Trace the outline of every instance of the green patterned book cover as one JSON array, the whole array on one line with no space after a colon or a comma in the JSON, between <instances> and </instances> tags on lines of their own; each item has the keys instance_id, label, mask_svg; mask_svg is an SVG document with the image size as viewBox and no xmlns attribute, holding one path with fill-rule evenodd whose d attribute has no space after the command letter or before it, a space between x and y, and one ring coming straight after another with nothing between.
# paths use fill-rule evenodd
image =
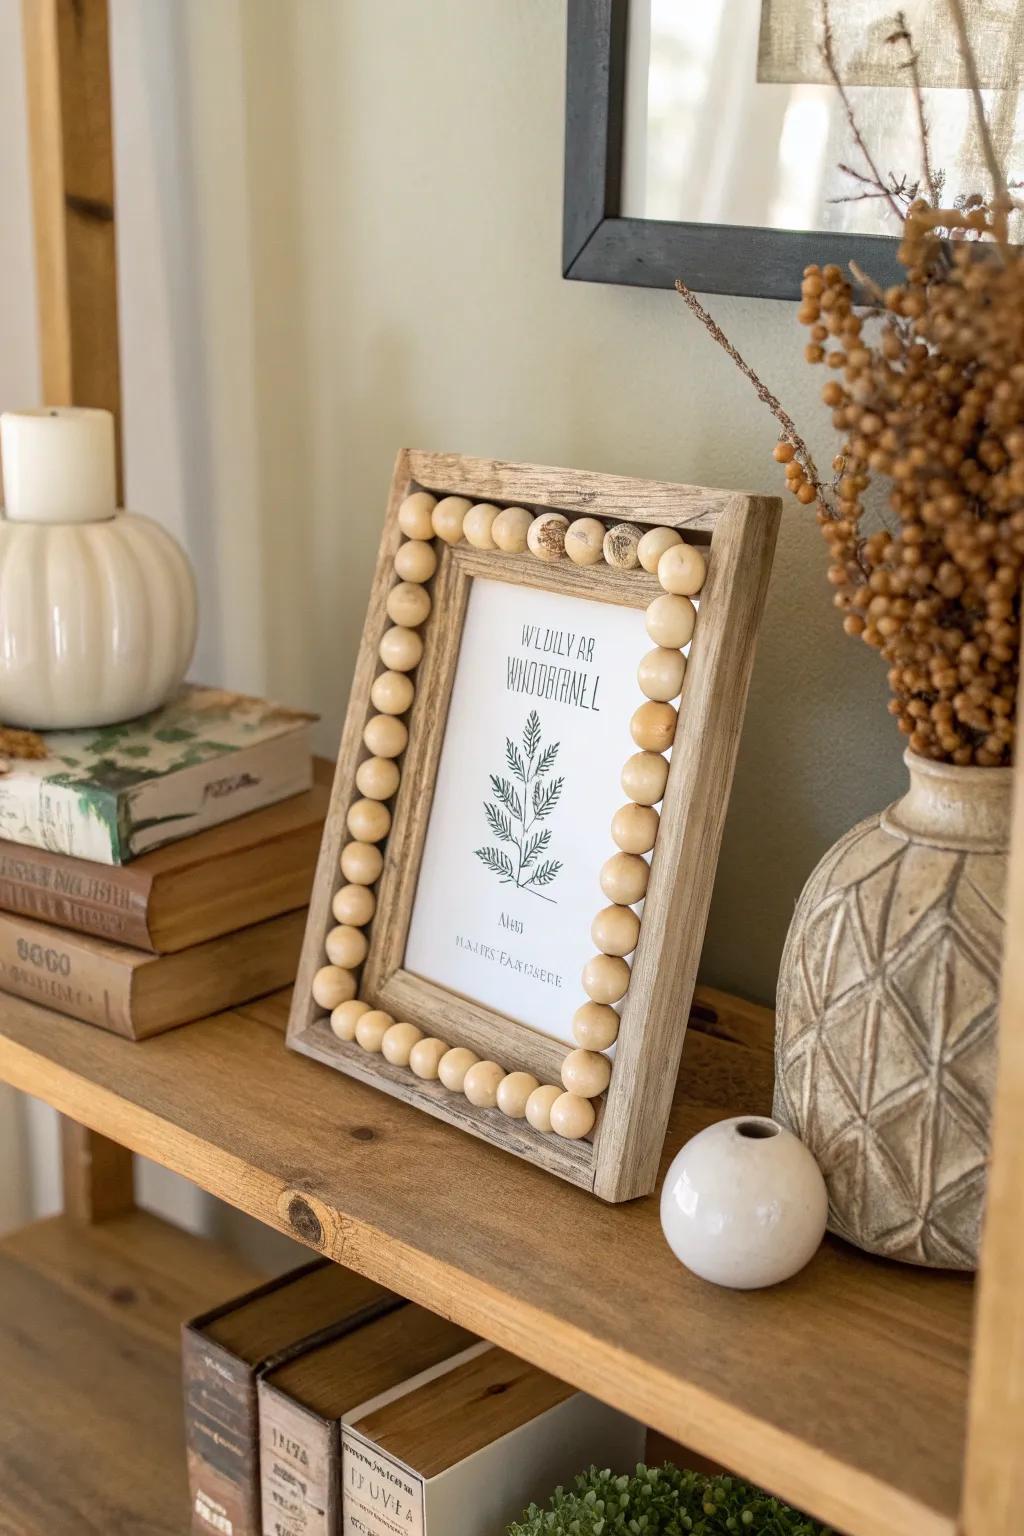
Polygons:
<instances>
[{"instance_id":1,"label":"green patterned book cover","mask_svg":"<svg viewBox=\"0 0 1024 1536\"><path fill-rule=\"evenodd\" d=\"M38 759L0 759L0 838L102 863L122 864L147 851L307 790L312 783L311 728L315 716L223 690L187 685L162 709L135 720L92 730L42 733L47 755Z\"/></svg>"}]
</instances>

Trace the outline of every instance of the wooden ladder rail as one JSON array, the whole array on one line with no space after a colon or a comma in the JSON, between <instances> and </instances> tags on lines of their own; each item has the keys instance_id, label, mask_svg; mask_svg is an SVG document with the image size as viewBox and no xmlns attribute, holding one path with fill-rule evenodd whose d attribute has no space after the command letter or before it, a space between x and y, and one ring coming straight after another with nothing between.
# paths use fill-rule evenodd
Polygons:
<instances>
[{"instance_id":1,"label":"wooden ladder rail","mask_svg":"<svg viewBox=\"0 0 1024 1536\"><path fill-rule=\"evenodd\" d=\"M122 485L120 441L120 375L118 333L111 90L107 0L22 0L27 92L28 126L43 399L46 404L98 406L112 411L118 431L118 487ZM128 1150L65 1118L61 1125L64 1206L68 1215L86 1222L100 1221L134 1207L134 1166Z\"/></svg>"}]
</instances>

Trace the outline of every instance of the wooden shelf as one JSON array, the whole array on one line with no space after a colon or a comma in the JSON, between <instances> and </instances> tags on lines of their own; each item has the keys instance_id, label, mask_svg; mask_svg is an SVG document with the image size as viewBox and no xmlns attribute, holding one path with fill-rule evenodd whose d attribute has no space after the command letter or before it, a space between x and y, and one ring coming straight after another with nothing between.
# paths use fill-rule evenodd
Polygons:
<instances>
[{"instance_id":1,"label":"wooden shelf","mask_svg":"<svg viewBox=\"0 0 1024 1536\"><path fill-rule=\"evenodd\" d=\"M518 1353L776 1492L852 1536L955 1536L961 1476L972 1300L969 1280L885 1264L831 1240L797 1279L764 1293L730 1293L699 1282L676 1263L661 1237L655 1197L615 1208L371 1089L283 1049L286 999L279 997L135 1045L11 998L0 1009L0 1076L96 1130L178 1171L228 1202ZM666 1157L701 1126L730 1112L767 1110L771 1100L771 1015L705 991L688 1036Z\"/></svg>"},{"instance_id":2,"label":"wooden shelf","mask_svg":"<svg viewBox=\"0 0 1024 1536\"><path fill-rule=\"evenodd\" d=\"M179 1346L180 1321L253 1284L259 1278L240 1260L145 1213L137 1211L90 1228L63 1216L35 1224L0 1241L0 1531L16 1536L48 1536L75 1531L104 1532L106 1536L183 1536L189 1529Z\"/></svg>"}]
</instances>

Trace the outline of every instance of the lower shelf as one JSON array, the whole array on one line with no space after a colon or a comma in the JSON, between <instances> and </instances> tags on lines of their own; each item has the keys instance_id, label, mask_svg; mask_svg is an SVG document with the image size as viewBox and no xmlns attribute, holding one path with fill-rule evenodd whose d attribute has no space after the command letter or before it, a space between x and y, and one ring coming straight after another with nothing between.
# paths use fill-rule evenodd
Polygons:
<instances>
[{"instance_id":1,"label":"lower shelf","mask_svg":"<svg viewBox=\"0 0 1024 1536\"><path fill-rule=\"evenodd\" d=\"M239 1259L146 1213L136 1212L91 1227L60 1217L34 1224L0 1240L0 1536L70 1536L74 1532L102 1532L106 1536L184 1536L189 1526L180 1380L179 1330L181 1321L256 1283L261 1277Z\"/></svg>"}]
</instances>

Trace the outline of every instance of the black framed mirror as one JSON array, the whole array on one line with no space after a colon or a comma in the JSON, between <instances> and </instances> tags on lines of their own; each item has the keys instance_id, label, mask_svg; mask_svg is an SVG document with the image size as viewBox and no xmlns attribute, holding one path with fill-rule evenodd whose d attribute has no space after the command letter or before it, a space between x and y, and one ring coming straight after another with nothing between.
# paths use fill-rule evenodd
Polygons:
<instances>
[{"instance_id":1,"label":"black framed mirror","mask_svg":"<svg viewBox=\"0 0 1024 1536\"><path fill-rule=\"evenodd\" d=\"M563 274L575 280L670 288L679 276L698 292L798 299L802 269L808 262L856 263L884 286L897 280L895 221L879 200L840 168L856 156L842 103L821 58L821 0L703 0L700 6L681 5L678 0L568 0ZM920 140L904 59L886 40L894 25L892 0L858 0L858 4L831 7L838 55L856 114L877 142L884 173L916 175ZM954 40L928 11L927 0L904 0L904 9L921 17L920 54L933 153L948 171L947 192L984 190L987 183L973 140L969 101ZM1019 101L1012 51L997 33L986 38L984 5L978 0L980 52L997 119L1002 113L1006 154L1012 157Z\"/></svg>"}]
</instances>

